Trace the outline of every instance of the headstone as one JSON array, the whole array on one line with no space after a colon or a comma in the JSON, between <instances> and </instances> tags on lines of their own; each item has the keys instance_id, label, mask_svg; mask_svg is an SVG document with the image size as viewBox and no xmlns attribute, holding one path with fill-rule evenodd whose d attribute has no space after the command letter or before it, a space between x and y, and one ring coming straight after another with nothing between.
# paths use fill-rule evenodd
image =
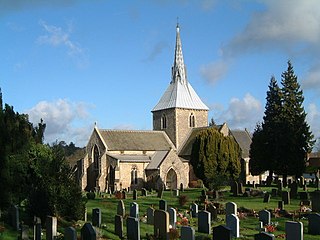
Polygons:
<instances>
[{"instance_id":1,"label":"headstone","mask_svg":"<svg viewBox=\"0 0 320 240\"><path fill-rule=\"evenodd\" d=\"M283 210L284 210L284 201L278 201L278 209Z\"/></svg>"},{"instance_id":2,"label":"headstone","mask_svg":"<svg viewBox=\"0 0 320 240\"><path fill-rule=\"evenodd\" d=\"M159 201L159 209L162 210L167 211L167 201L162 199L160 200Z\"/></svg>"},{"instance_id":3,"label":"headstone","mask_svg":"<svg viewBox=\"0 0 320 240\"><path fill-rule=\"evenodd\" d=\"M280 195L283 190L283 184L280 179L279 181L278 179L278 185L277 183L278 188L278 192Z\"/></svg>"},{"instance_id":4,"label":"headstone","mask_svg":"<svg viewBox=\"0 0 320 240\"><path fill-rule=\"evenodd\" d=\"M163 194L163 189L164 191L163 186L161 186L158 191L157 197L160 198L162 198Z\"/></svg>"},{"instance_id":5,"label":"headstone","mask_svg":"<svg viewBox=\"0 0 320 240\"><path fill-rule=\"evenodd\" d=\"M154 223L154 210L155 212L154 208L150 207L148 207L147 212L147 224L149 224L153 225Z\"/></svg>"},{"instance_id":6,"label":"headstone","mask_svg":"<svg viewBox=\"0 0 320 240\"><path fill-rule=\"evenodd\" d=\"M297 198L298 190L298 185L296 181L292 182L290 190L290 198Z\"/></svg>"},{"instance_id":7,"label":"headstone","mask_svg":"<svg viewBox=\"0 0 320 240\"><path fill-rule=\"evenodd\" d=\"M130 217L137 218L139 218L139 205L135 202L131 203L130 204Z\"/></svg>"},{"instance_id":8,"label":"headstone","mask_svg":"<svg viewBox=\"0 0 320 240\"><path fill-rule=\"evenodd\" d=\"M278 189L274 189L276 188L272 189L271 196L273 197L277 197L278 193Z\"/></svg>"},{"instance_id":9,"label":"headstone","mask_svg":"<svg viewBox=\"0 0 320 240\"><path fill-rule=\"evenodd\" d=\"M286 239L289 240L303 240L303 226L302 222L299 222L287 221L285 224Z\"/></svg>"},{"instance_id":10,"label":"headstone","mask_svg":"<svg viewBox=\"0 0 320 240\"><path fill-rule=\"evenodd\" d=\"M121 215L115 215L114 224L115 229L115 233L120 239L123 238L123 216Z\"/></svg>"},{"instance_id":11,"label":"headstone","mask_svg":"<svg viewBox=\"0 0 320 240\"><path fill-rule=\"evenodd\" d=\"M142 188L141 191L141 195L143 196L147 196L147 190L144 188Z\"/></svg>"},{"instance_id":12,"label":"headstone","mask_svg":"<svg viewBox=\"0 0 320 240\"><path fill-rule=\"evenodd\" d=\"M226 216L226 226L230 228L231 230L231 235L236 238L239 238L240 234L239 218L234 214L230 214Z\"/></svg>"},{"instance_id":13,"label":"headstone","mask_svg":"<svg viewBox=\"0 0 320 240\"><path fill-rule=\"evenodd\" d=\"M76 228L71 227L67 227L66 229L65 227L64 234L64 239L67 240L77 240L77 233L75 229Z\"/></svg>"},{"instance_id":14,"label":"headstone","mask_svg":"<svg viewBox=\"0 0 320 240\"><path fill-rule=\"evenodd\" d=\"M259 210L259 221L263 222L264 225L269 225L271 221L271 213L269 211L265 210L261 210L260 212Z\"/></svg>"},{"instance_id":15,"label":"headstone","mask_svg":"<svg viewBox=\"0 0 320 240\"><path fill-rule=\"evenodd\" d=\"M132 217L128 217L127 220L127 238L131 240L140 240L140 228L139 219L137 218Z\"/></svg>"},{"instance_id":16,"label":"headstone","mask_svg":"<svg viewBox=\"0 0 320 240\"><path fill-rule=\"evenodd\" d=\"M320 214L316 213L313 213L308 215L308 233L311 234L316 235L320 235Z\"/></svg>"},{"instance_id":17,"label":"headstone","mask_svg":"<svg viewBox=\"0 0 320 240\"><path fill-rule=\"evenodd\" d=\"M168 209L169 217L169 223L174 230L176 228L177 216L176 210L174 208L170 208Z\"/></svg>"},{"instance_id":18,"label":"headstone","mask_svg":"<svg viewBox=\"0 0 320 240\"><path fill-rule=\"evenodd\" d=\"M192 203L191 206L191 217L196 218L198 215L198 204L194 203Z\"/></svg>"},{"instance_id":19,"label":"headstone","mask_svg":"<svg viewBox=\"0 0 320 240\"><path fill-rule=\"evenodd\" d=\"M222 225L220 225L213 228L213 240L230 240L232 239L231 230L229 227Z\"/></svg>"},{"instance_id":20,"label":"headstone","mask_svg":"<svg viewBox=\"0 0 320 240\"><path fill-rule=\"evenodd\" d=\"M84 221L87 222L87 208L85 206L84 211Z\"/></svg>"},{"instance_id":21,"label":"headstone","mask_svg":"<svg viewBox=\"0 0 320 240\"><path fill-rule=\"evenodd\" d=\"M299 192L299 196L301 200L309 200L310 199L309 196L308 192L302 191L304 192Z\"/></svg>"},{"instance_id":22,"label":"headstone","mask_svg":"<svg viewBox=\"0 0 320 240\"><path fill-rule=\"evenodd\" d=\"M312 211L316 212L320 212L320 191L317 191L317 190L311 193L312 208Z\"/></svg>"},{"instance_id":23,"label":"headstone","mask_svg":"<svg viewBox=\"0 0 320 240\"><path fill-rule=\"evenodd\" d=\"M102 226L101 225L101 209L99 208L96 208L92 209L92 225L98 227Z\"/></svg>"},{"instance_id":24,"label":"headstone","mask_svg":"<svg viewBox=\"0 0 320 240\"><path fill-rule=\"evenodd\" d=\"M169 237L169 213L163 210L155 210L154 217L157 220L155 221L154 222L154 235L158 237L160 239L168 239Z\"/></svg>"},{"instance_id":25,"label":"headstone","mask_svg":"<svg viewBox=\"0 0 320 240\"><path fill-rule=\"evenodd\" d=\"M207 233L207 234L211 234L211 213L207 211L199 211L198 214L198 232Z\"/></svg>"},{"instance_id":26,"label":"headstone","mask_svg":"<svg viewBox=\"0 0 320 240\"><path fill-rule=\"evenodd\" d=\"M256 184L255 181L253 181L252 186L254 188L256 188Z\"/></svg>"},{"instance_id":27,"label":"headstone","mask_svg":"<svg viewBox=\"0 0 320 240\"><path fill-rule=\"evenodd\" d=\"M122 190L122 199L126 199L126 191L124 190Z\"/></svg>"},{"instance_id":28,"label":"headstone","mask_svg":"<svg viewBox=\"0 0 320 240\"><path fill-rule=\"evenodd\" d=\"M238 194L243 194L244 190L243 192L243 184L239 182L238 185Z\"/></svg>"},{"instance_id":29,"label":"headstone","mask_svg":"<svg viewBox=\"0 0 320 240\"><path fill-rule=\"evenodd\" d=\"M263 203L264 202L265 203L269 203L270 201L270 195L267 191L264 195Z\"/></svg>"},{"instance_id":30,"label":"headstone","mask_svg":"<svg viewBox=\"0 0 320 240\"><path fill-rule=\"evenodd\" d=\"M12 226L14 230L18 231L19 229L20 222L19 217L19 210L18 206L14 205L12 205L9 210L10 221L10 225Z\"/></svg>"},{"instance_id":31,"label":"headstone","mask_svg":"<svg viewBox=\"0 0 320 240\"><path fill-rule=\"evenodd\" d=\"M92 225L91 223L85 223L81 230L81 240L96 240L97 238L97 236L95 230Z\"/></svg>"},{"instance_id":32,"label":"headstone","mask_svg":"<svg viewBox=\"0 0 320 240\"><path fill-rule=\"evenodd\" d=\"M179 189L175 189L174 191L174 195L175 197L179 197Z\"/></svg>"},{"instance_id":33,"label":"headstone","mask_svg":"<svg viewBox=\"0 0 320 240\"><path fill-rule=\"evenodd\" d=\"M29 227L26 225L21 225L20 228L21 226L20 231L20 236L19 240L29 240Z\"/></svg>"},{"instance_id":34,"label":"headstone","mask_svg":"<svg viewBox=\"0 0 320 240\"><path fill-rule=\"evenodd\" d=\"M183 183L180 183L180 191L183 192L184 190L184 188Z\"/></svg>"},{"instance_id":35,"label":"headstone","mask_svg":"<svg viewBox=\"0 0 320 240\"><path fill-rule=\"evenodd\" d=\"M213 221L217 220L218 212L216 207L212 204L208 204L207 209L207 211L211 213L211 221Z\"/></svg>"},{"instance_id":36,"label":"headstone","mask_svg":"<svg viewBox=\"0 0 320 240\"><path fill-rule=\"evenodd\" d=\"M226 215L233 214L235 214L236 216L237 212L237 204L233 202L229 202L227 203L226 204Z\"/></svg>"},{"instance_id":37,"label":"headstone","mask_svg":"<svg viewBox=\"0 0 320 240\"><path fill-rule=\"evenodd\" d=\"M41 219L37 217L34 217L34 240L41 240L41 232L42 228L41 223Z\"/></svg>"},{"instance_id":38,"label":"headstone","mask_svg":"<svg viewBox=\"0 0 320 240\"><path fill-rule=\"evenodd\" d=\"M195 231L192 227L188 226L181 226L181 238L179 239L184 240L195 240Z\"/></svg>"},{"instance_id":39,"label":"headstone","mask_svg":"<svg viewBox=\"0 0 320 240\"><path fill-rule=\"evenodd\" d=\"M290 196L289 192L285 191L282 191L282 200L284 203L285 204L290 204Z\"/></svg>"},{"instance_id":40,"label":"headstone","mask_svg":"<svg viewBox=\"0 0 320 240\"><path fill-rule=\"evenodd\" d=\"M306 181L305 184L301 187L303 187L303 191L307 191L307 186Z\"/></svg>"},{"instance_id":41,"label":"headstone","mask_svg":"<svg viewBox=\"0 0 320 240\"><path fill-rule=\"evenodd\" d=\"M302 175L300 178L300 187L303 187L305 184L305 179Z\"/></svg>"},{"instance_id":42,"label":"headstone","mask_svg":"<svg viewBox=\"0 0 320 240\"><path fill-rule=\"evenodd\" d=\"M48 216L47 215L46 222L46 239L49 240L55 240L55 239L57 236L57 219L56 217Z\"/></svg>"},{"instance_id":43,"label":"headstone","mask_svg":"<svg viewBox=\"0 0 320 240\"><path fill-rule=\"evenodd\" d=\"M232 189L232 193L234 197L238 196L239 191L238 188L238 184L235 180L232 184L231 191Z\"/></svg>"},{"instance_id":44,"label":"headstone","mask_svg":"<svg viewBox=\"0 0 320 240\"><path fill-rule=\"evenodd\" d=\"M118 202L117 209L117 215L121 215L123 218L125 215L125 206L123 200L121 200Z\"/></svg>"},{"instance_id":45,"label":"headstone","mask_svg":"<svg viewBox=\"0 0 320 240\"><path fill-rule=\"evenodd\" d=\"M254 240L275 240L275 236L272 234L264 232L260 232L260 233L254 235Z\"/></svg>"},{"instance_id":46,"label":"headstone","mask_svg":"<svg viewBox=\"0 0 320 240\"><path fill-rule=\"evenodd\" d=\"M135 188L133 191L133 200L137 200L137 190Z\"/></svg>"}]
</instances>

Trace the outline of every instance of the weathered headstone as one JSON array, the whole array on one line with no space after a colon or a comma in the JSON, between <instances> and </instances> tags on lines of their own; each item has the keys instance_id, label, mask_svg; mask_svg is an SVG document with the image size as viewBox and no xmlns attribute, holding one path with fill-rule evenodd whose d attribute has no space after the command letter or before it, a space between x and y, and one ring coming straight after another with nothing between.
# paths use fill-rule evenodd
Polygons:
<instances>
[{"instance_id":1,"label":"weathered headstone","mask_svg":"<svg viewBox=\"0 0 320 240\"><path fill-rule=\"evenodd\" d=\"M278 209L283 210L284 210L284 201L278 201Z\"/></svg>"},{"instance_id":2,"label":"weathered headstone","mask_svg":"<svg viewBox=\"0 0 320 240\"><path fill-rule=\"evenodd\" d=\"M285 204L290 204L290 196L289 192L285 191L282 191L282 200L284 203Z\"/></svg>"},{"instance_id":3,"label":"weathered headstone","mask_svg":"<svg viewBox=\"0 0 320 240\"><path fill-rule=\"evenodd\" d=\"M232 239L231 230L229 227L222 225L220 225L213 228L213 240L230 240Z\"/></svg>"},{"instance_id":4,"label":"weathered headstone","mask_svg":"<svg viewBox=\"0 0 320 240\"><path fill-rule=\"evenodd\" d=\"M227 202L226 205L226 215L233 214L235 214L236 216L237 212L237 204L233 202Z\"/></svg>"},{"instance_id":5,"label":"weathered headstone","mask_svg":"<svg viewBox=\"0 0 320 240\"><path fill-rule=\"evenodd\" d=\"M305 179L302 175L300 178L300 187L303 187L305 184Z\"/></svg>"},{"instance_id":6,"label":"weathered headstone","mask_svg":"<svg viewBox=\"0 0 320 240\"><path fill-rule=\"evenodd\" d=\"M293 181L291 185L290 192L290 198L297 198L298 190L298 185L296 181Z\"/></svg>"},{"instance_id":7,"label":"weathered headstone","mask_svg":"<svg viewBox=\"0 0 320 240\"><path fill-rule=\"evenodd\" d=\"M20 236L19 240L29 240L29 227L26 225L21 225L20 228Z\"/></svg>"},{"instance_id":8,"label":"weathered headstone","mask_svg":"<svg viewBox=\"0 0 320 240\"><path fill-rule=\"evenodd\" d=\"M102 226L101 225L101 209L99 208L96 208L92 209L92 225L98 227Z\"/></svg>"},{"instance_id":9,"label":"weathered headstone","mask_svg":"<svg viewBox=\"0 0 320 240\"><path fill-rule=\"evenodd\" d=\"M96 240L97 238L96 232L91 223L85 223L81 230L81 240Z\"/></svg>"},{"instance_id":10,"label":"weathered headstone","mask_svg":"<svg viewBox=\"0 0 320 240\"><path fill-rule=\"evenodd\" d=\"M316 212L320 212L320 191L317 191L317 190L311 193L312 208L312 211Z\"/></svg>"},{"instance_id":11,"label":"weathered headstone","mask_svg":"<svg viewBox=\"0 0 320 240\"><path fill-rule=\"evenodd\" d=\"M135 188L133 191L133 200L137 200L137 190Z\"/></svg>"},{"instance_id":12,"label":"weathered headstone","mask_svg":"<svg viewBox=\"0 0 320 240\"><path fill-rule=\"evenodd\" d=\"M169 237L169 213L163 210L155 210L154 217L157 220L155 221L154 222L154 235L158 237L160 239L168 239Z\"/></svg>"},{"instance_id":13,"label":"weathered headstone","mask_svg":"<svg viewBox=\"0 0 320 240\"><path fill-rule=\"evenodd\" d=\"M277 186L278 188L278 192L280 195L283 190L283 184L281 180L278 180Z\"/></svg>"},{"instance_id":14,"label":"weathered headstone","mask_svg":"<svg viewBox=\"0 0 320 240\"><path fill-rule=\"evenodd\" d=\"M270 195L267 191L264 195L263 203L264 202L265 203L269 203L270 201Z\"/></svg>"},{"instance_id":15,"label":"weathered headstone","mask_svg":"<svg viewBox=\"0 0 320 240\"><path fill-rule=\"evenodd\" d=\"M131 240L140 240L140 226L139 219L137 218L132 217L128 217L127 220L127 238Z\"/></svg>"},{"instance_id":16,"label":"weathered headstone","mask_svg":"<svg viewBox=\"0 0 320 240\"><path fill-rule=\"evenodd\" d=\"M147 196L147 190L144 188L142 188L141 191L141 195L143 196Z\"/></svg>"},{"instance_id":17,"label":"weathered headstone","mask_svg":"<svg viewBox=\"0 0 320 240\"><path fill-rule=\"evenodd\" d=\"M159 209L162 210L167 211L167 201L162 199L160 200L159 201Z\"/></svg>"},{"instance_id":18,"label":"weathered headstone","mask_svg":"<svg viewBox=\"0 0 320 240\"><path fill-rule=\"evenodd\" d=\"M46 239L49 240L55 240L55 239L57 236L57 219L56 217L48 216L47 215L46 222Z\"/></svg>"},{"instance_id":19,"label":"weathered headstone","mask_svg":"<svg viewBox=\"0 0 320 240\"><path fill-rule=\"evenodd\" d=\"M125 206L123 200L119 200L117 207L117 215L121 215L123 218L125 215Z\"/></svg>"},{"instance_id":20,"label":"weathered headstone","mask_svg":"<svg viewBox=\"0 0 320 240\"><path fill-rule=\"evenodd\" d=\"M195 231L192 227L188 226L181 226L181 238L179 239L184 240L195 240Z\"/></svg>"},{"instance_id":21,"label":"weathered headstone","mask_svg":"<svg viewBox=\"0 0 320 240\"><path fill-rule=\"evenodd\" d=\"M231 188L233 196L235 197L238 196L239 191L238 187L238 183L235 181L233 181L232 184Z\"/></svg>"},{"instance_id":22,"label":"weathered headstone","mask_svg":"<svg viewBox=\"0 0 320 240\"><path fill-rule=\"evenodd\" d=\"M41 219L37 217L34 217L34 240L41 240L41 232L42 228L41 223Z\"/></svg>"},{"instance_id":23,"label":"weathered headstone","mask_svg":"<svg viewBox=\"0 0 320 240\"><path fill-rule=\"evenodd\" d=\"M254 235L254 240L275 240L275 236L272 234L264 232L260 232L260 233Z\"/></svg>"},{"instance_id":24,"label":"weathered headstone","mask_svg":"<svg viewBox=\"0 0 320 240\"><path fill-rule=\"evenodd\" d=\"M217 220L218 212L216 207L212 204L208 204L207 208L206 210L211 213L211 221L213 221Z\"/></svg>"},{"instance_id":25,"label":"weathered headstone","mask_svg":"<svg viewBox=\"0 0 320 240\"><path fill-rule=\"evenodd\" d=\"M158 191L157 197L160 198L162 198L163 194L164 187L162 186L161 186Z\"/></svg>"},{"instance_id":26,"label":"weathered headstone","mask_svg":"<svg viewBox=\"0 0 320 240\"><path fill-rule=\"evenodd\" d=\"M198 204L194 203L192 203L191 206L191 217L196 218L198 215Z\"/></svg>"},{"instance_id":27,"label":"weathered headstone","mask_svg":"<svg viewBox=\"0 0 320 240\"><path fill-rule=\"evenodd\" d=\"M240 227L239 218L234 214L230 214L226 216L226 226L230 228L231 230L231 235L236 238L239 238L240 234Z\"/></svg>"},{"instance_id":28,"label":"weathered headstone","mask_svg":"<svg viewBox=\"0 0 320 240\"><path fill-rule=\"evenodd\" d=\"M169 217L169 223L171 226L171 227L175 229L176 227L177 217L176 210L174 208L170 208L168 209Z\"/></svg>"},{"instance_id":29,"label":"weathered headstone","mask_svg":"<svg viewBox=\"0 0 320 240\"><path fill-rule=\"evenodd\" d=\"M114 224L115 229L115 233L120 239L123 238L123 216L121 215L115 215Z\"/></svg>"},{"instance_id":30,"label":"weathered headstone","mask_svg":"<svg viewBox=\"0 0 320 240\"><path fill-rule=\"evenodd\" d=\"M308 215L308 233L311 234L316 235L320 235L320 214L316 213L313 213Z\"/></svg>"},{"instance_id":31,"label":"weathered headstone","mask_svg":"<svg viewBox=\"0 0 320 240\"><path fill-rule=\"evenodd\" d=\"M14 205L12 205L9 210L10 224L13 228L14 230L18 231L19 229L20 222L19 217L19 210L18 206Z\"/></svg>"},{"instance_id":32,"label":"weathered headstone","mask_svg":"<svg viewBox=\"0 0 320 240\"><path fill-rule=\"evenodd\" d=\"M259 210L259 221L263 222L264 225L269 225L271 221L271 213L269 211L265 210L261 210L260 212Z\"/></svg>"},{"instance_id":33,"label":"weathered headstone","mask_svg":"<svg viewBox=\"0 0 320 240\"><path fill-rule=\"evenodd\" d=\"M303 240L303 226L302 222L299 222L287 221L285 224L286 240Z\"/></svg>"},{"instance_id":34,"label":"weathered headstone","mask_svg":"<svg viewBox=\"0 0 320 240\"><path fill-rule=\"evenodd\" d=\"M130 204L130 217L137 218L139 218L139 205L135 202L131 203Z\"/></svg>"},{"instance_id":35,"label":"weathered headstone","mask_svg":"<svg viewBox=\"0 0 320 240\"><path fill-rule=\"evenodd\" d=\"M211 213L207 211L199 211L198 214L198 232L200 232L210 234L211 232Z\"/></svg>"},{"instance_id":36,"label":"weathered headstone","mask_svg":"<svg viewBox=\"0 0 320 240\"><path fill-rule=\"evenodd\" d=\"M64 239L67 240L77 240L77 233L75 229L76 228L70 227L66 227L64 231Z\"/></svg>"},{"instance_id":37,"label":"weathered headstone","mask_svg":"<svg viewBox=\"0 0 320 240\"><path fill-rule=\"evenodd\" d=\"M149 224L153 225L154 223L154 210L155 212L154 208L150 207L148 207L147 212L147 224Z\"/></svg>"}]
</instances>

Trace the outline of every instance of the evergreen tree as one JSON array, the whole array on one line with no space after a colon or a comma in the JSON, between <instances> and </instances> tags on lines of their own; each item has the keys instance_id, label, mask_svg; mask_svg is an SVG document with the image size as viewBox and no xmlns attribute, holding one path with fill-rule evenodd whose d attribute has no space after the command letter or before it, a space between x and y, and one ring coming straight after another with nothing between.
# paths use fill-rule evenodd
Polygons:
<instances>
[{"instance_id":1,"label":"evergreen tree","mask_svg":"<svg viewBox=\"0 0 320 240\"><path fill-rule=\"evenodd\" d=\"M252 141L249 154L250 154L249 168L252 175L259 175L263 173L268 170L269 170L268 161L265 154L265 138L263 130L261 124L257 124L252 137Z\"/></svg>"}]
</instances>

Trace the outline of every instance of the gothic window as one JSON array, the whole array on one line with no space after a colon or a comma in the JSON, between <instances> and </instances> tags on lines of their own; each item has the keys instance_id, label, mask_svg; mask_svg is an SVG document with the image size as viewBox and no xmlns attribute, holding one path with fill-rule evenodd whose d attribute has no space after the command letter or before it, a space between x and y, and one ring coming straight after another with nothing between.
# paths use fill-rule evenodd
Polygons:
<instances>
[{"instance_id":1,"label":"gothic window","mask_svg":"<svg viewBox=\"0 0 320 240\"><path fill-rule=\"evenodd\" d=\"M161 118L161 129L166 129L167 127L167 118L165 114L163 114Z\"/></svg>"},{"instance_id":2,"label":"gothic window","mask_svg":"<svg viewBox=\"0 0 320 240\"><path fill-rule=\"evenodd\" d=\"M131 171L131 184L137 184L138 183L137 172L137 168L135 167L133 167Z\"/></svg>"},{"instance_id":3,"label":"gothic window","mask_svg":"<svg viewBox=\"0 0 320 240\"><path fill-rule=\"evenodd\" d=\"M93 153L94 167L95 170L99 170L100 168L100 161L99 150L96 144L94 147Z\"/></svg>"},{"instance_id":4,"label":"gothic window","mask_svg":"<svg viewBox=\"0 0 320 240\"><path fill-rule=\"evenodd\" d=\"M195 127L195 117L192 112L189 117L189 127Z\"/></svg>"}]
</instances>

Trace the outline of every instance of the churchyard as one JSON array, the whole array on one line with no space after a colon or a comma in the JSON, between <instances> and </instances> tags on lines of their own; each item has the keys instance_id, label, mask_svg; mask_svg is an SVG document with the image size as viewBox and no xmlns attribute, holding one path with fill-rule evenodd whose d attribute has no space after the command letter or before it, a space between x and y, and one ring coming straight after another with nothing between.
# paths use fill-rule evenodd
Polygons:
<instances>
[{"instance_id":1,"label":"churchyard","mask_svg":"<svg viewBox=\"0 0 320 240\"><path fill-rule=\"evenodd\" d=\"M34 218L34 226L21 225L16 216L23 216L23 212L15 207L11 209L10 226L3 222L3 215L0 224L0 239L40 239L122 239L144 239L181 239L204 239L215 239L219 240L236 239L320 239L320 217L319 213L320 193L312 194L317 189L307 186L299 186L295 183L291 183L289 188L285 188L280 184L274 184L270 187L255 185L244 185L234 183L232 187L227 187L221 192L208 191L201 188L189 189L169 190L160 192L143 190L118 192L117 194L99 193L95 199L87 200L85 220L71 223L49 216L41 228L40 219ZM154 238L155 234L162 237ZM33 238L33 234L38 236Z\"/></svg>"}]
</instances>

